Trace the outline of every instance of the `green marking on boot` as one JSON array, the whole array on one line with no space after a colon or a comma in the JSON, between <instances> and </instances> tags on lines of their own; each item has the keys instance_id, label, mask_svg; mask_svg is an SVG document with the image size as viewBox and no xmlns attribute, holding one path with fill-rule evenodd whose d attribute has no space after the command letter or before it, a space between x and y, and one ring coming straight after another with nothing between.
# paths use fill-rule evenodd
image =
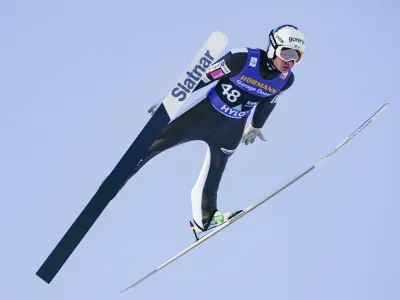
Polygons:
<instances>
[{"instance_id":1,"label":"green marking on boot","mask_svg":"<svg viewBox=\"0 0 400 300\"><path fill-rule=\"evenodd\" d=\"M224 215L220 215L218 216L214 216L212 221L212 225L213 224L217 225L224 222Z\"/></svg>"}]
</instances>

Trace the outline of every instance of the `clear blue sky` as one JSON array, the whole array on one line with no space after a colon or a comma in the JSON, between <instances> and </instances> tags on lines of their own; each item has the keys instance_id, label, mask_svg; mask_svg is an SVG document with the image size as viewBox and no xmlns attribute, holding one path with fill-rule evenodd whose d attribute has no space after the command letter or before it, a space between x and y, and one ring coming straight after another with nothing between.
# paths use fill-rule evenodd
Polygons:
<instances>
[{"instance_id":1,"label":"clear blue sky","mask_svg":"<svg viewBox=\"0 0 400 300\"><path fill-rule=\"evenodd\" d=\"M46 300L97 299L202 299L207 298L297 300L400 299L400 267L398 170L399 166L398 55L399 1L258 1L160 1L158 5L150 1L39 1L3 1L0 8L0 78L1 186L0 251L1 279L0 300L35 299ZM193 235L187 226L191 216L190 191L196 180L207 149L201 141L183 145L158 157L133 178L109 206L51 284L46 284L35 275L38 268L84 207L148 120L147 108L165 95L212 31L221 30L230 38L227 49L239 47L266 47L269 30L283 23L294 23L305 32L307 47L303 62L294 68L296 79L293 87L281 97L280 102L263 129L268 142L239 147L227 166L219 194L219 208L223 211L243 208L265 196L313 163L355 129L385 102L391 102L389 109L359 136L314 172L226 230L134 289L120 296L119 291L149 272L193 241Z\"/></svg>"}]
</instances>

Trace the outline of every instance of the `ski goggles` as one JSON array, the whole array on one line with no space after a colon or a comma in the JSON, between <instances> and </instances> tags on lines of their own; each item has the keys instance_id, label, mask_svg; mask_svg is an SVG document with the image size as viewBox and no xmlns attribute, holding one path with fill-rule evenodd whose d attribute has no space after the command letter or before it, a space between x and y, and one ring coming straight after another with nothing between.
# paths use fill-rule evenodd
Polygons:
<instances>
[{"instance_id":1,"label":"ski goggles","mask_svg":"<svg viewBox=\"0 0 400 300\"><path fill-rule=\"evenodd\" d=\"M282 47L284 46L278 46L276 50L276 56L277 56L281 59L288 62L293 60L295 62L293 63L298 63L300 60L302 56L303 51Z\"/></svg>"}]
</instances>

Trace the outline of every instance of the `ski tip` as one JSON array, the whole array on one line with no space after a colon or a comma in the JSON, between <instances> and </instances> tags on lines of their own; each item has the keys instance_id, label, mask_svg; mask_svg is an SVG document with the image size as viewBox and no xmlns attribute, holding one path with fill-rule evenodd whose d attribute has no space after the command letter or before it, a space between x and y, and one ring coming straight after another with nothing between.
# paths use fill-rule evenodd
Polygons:
<instances>
[{"instance_id":1,"label":"ski tip","mask_svg":"<svg viewBox=\"0 0 400 300\"><path fill-rule=\"evenodd\" d=\"M391 104L389 103L384 103L386 104L382 105L382 109L384 106L385 108L389 106Z\"/></svg>"},{"instance_id":2,"label":"ski tip","mask_svg":"<svg viewBox=\"0 0 400 300\"><path fill-rule=\"evenodd\" d=\"M217 31L219 30L212 32L212 35L218 35L216 36L226 37L226 35L221 31Z\"/></svg>"},{"instance_id":3,"label":"ski tip","mask_svg":"<svg viewBox=\"0 0 400 300\"><path fill-rule=\"evenodd\" d=\"M378 115L382 113L389 107L390 103L386 103L384 104L383 104L375 114Z\"/></svg>"},{"instance_id":4,"label":"ski tip","mask_svg":"<svg viewBox=\"0 0 400 300\"><path fill-rule=\"evenodd\" d=\"M228 43L228 39L227 35L226 35L221 31L214 31L211 35L212 37L217 38L221 41L219 42L224 42L226 44Z\"/></svg>"}]
</instances>

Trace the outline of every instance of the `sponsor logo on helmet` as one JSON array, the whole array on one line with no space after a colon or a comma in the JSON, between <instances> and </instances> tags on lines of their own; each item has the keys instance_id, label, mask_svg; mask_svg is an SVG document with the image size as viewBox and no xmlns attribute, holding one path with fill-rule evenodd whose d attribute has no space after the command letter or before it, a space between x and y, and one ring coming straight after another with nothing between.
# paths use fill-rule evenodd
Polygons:
<instances>
[{"instance_id":1,"label":"sponsor logo on helmet","mask_svg":"<svg viewBox=\"0 0 400 300\"><path fill-rule=\"evenodd\" d=\"M284 42L284 40L278 35L276 35L276 39L280 41L279 42L283 44Z\"/></svg>"},{"instance_id":2,"label":"sponsor logo on helmet","mask_svg":"<svg viewBox=\"0 0 400 300\"><path fill-rule=\"evenodd\" d=\"M194 66L193 70L185 72L187 76L182 82L178 82L174 88L172 89L171 93L173 97L177 98L178 101L184 101L189 93L193 90L211 64L214 59L210 54L210 50L207 50L200 59L198 63Z\"/></svg>"},{"instance_id":3,"label":"sponsor logo on helmet","mask_svg":"<svg viewBox=\"0 0 400 300\"><path fill-rule=\"evenodd\" d=\"M274 48L277 46L275 40L274 35L273 37L272 31L269 36L269 39L271 43Z\"/></svg>"},{"instance_id":4,"label":"sponsor logo on helmet","mask_svg":"<svg viewBox=\"0 0 400 300\"><path fill-rule=\"evenodd\" d=\"M289 37L289 42L295 42L299 43L303 45L305 44L305 41L299 38L293 37Z\"/></svg>"}]
</instances>

